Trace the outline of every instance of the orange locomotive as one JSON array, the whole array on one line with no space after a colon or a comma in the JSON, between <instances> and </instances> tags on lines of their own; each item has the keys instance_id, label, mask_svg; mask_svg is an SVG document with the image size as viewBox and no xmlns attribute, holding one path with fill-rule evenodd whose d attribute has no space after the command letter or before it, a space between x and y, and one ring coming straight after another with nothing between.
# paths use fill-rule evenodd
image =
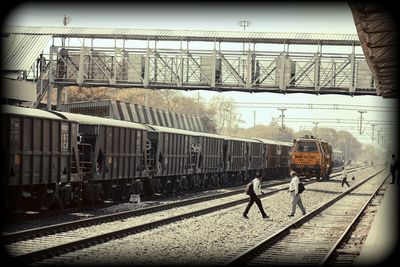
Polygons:
<instances>
[{"instance_id":1,"label":"orange locomotive","mask_svg":"<svg viewBox=\"0 0 400 267\"><path fill-rule=\"evenodd\" d=\"M332 171L333 164L332 163L332 146L327 142L316 138L312 136L310 137L306 135L306 136L302 138L298 138L294 140L292 150L291 169L297 172L298 176L309 177L314 176L320 178L328 179Z\"/></svg>"}]
</instances>

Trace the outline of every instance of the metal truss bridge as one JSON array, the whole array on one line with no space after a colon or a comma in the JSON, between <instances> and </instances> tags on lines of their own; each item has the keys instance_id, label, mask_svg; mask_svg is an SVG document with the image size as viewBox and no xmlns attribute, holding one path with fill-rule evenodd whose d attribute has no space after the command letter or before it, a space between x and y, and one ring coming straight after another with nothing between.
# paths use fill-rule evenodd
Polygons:
<instances>
[{"instance_id":1,"label":"metal truss bridge","mask_svg":"<svg viewBox=\"0 0 400 267\"><path fill-rule=\"evenodd\" d=\"M131 88L198 90L257 92L327 94L358 95L376 95L375 83L364 55L355 53L355 49L360 43L356 34L263 33L241 32L111 29L56 27L5 27L3 39L9 44L5 49L10 52L2 62L2 69L6 76L21 79L34 80L37 84L37 105L46 93L51 94L50 88L58 88L57 102L61 102L61 92L63 87L67 86ZM322 53L322 46L347 46L352 48L350 53ZM315 47L315 52L289 52L289 45L306 45ZM222 50L220 45L226 43L246 44L248 49ZM265 51L259 47L266 44L281 44L284 49L279 52ZM45 40L53 42L39 67L36 60L45 46ZM100 39L114 40L112 47L104 47L92 45ZM194 42L210 43L213 48L200 49L189 47ZM128 46L128 40L144 41L148 45L140 48ZM159 41L171 43L170 48L161 48L156 46ZM78 40L80 45L68 45L72 39ZM47 108L51 109L50 101Z\"/></svg>"}]
</instances>

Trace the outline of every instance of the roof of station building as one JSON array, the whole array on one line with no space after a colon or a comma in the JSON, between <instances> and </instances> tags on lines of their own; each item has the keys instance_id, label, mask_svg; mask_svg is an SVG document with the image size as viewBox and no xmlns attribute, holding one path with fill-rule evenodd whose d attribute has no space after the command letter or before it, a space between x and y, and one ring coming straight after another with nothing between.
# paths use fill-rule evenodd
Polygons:
<instances>
[{"instance_id":1,"label":"roof of station building","mask_svg":"<svg viewBox=\"0 0 400 267\"><path fill-rule=\"evenodd\" d=\"M310 45L361 45L357 34L326 33L306 33L284 32L260 32L238 31L220 31L198 30L182 30L160 29L135 29L113 28L72 27L55 27L33 26L9 26L3 28L3 34L51 35L54 37L64 37L118 39L153 40L186 41L236 42L265 43L299 44Z\"/></svg>"}]
</instances>

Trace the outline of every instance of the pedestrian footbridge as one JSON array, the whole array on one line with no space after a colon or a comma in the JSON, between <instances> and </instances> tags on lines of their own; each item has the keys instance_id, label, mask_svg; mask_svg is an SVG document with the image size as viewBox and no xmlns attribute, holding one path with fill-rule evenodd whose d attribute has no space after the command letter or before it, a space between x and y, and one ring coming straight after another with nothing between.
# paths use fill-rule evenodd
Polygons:
<instances>
[{"instance_id":1,"label":"pedestrian footbridge","mask_svg":"<svg viewBox=\"0 0 400 267\"><path fill-rule=\"evenodd\" d=\"M132 88L199 90L257 92L358 95L377 95L374 79L364 55L355 52L361 45L357 34L274 33L260 32L196 31L92 28L54 27L4 27L2 39L5 49L2 60L3 78L29 80L34 81L37 85L37 104L49 88L57 87L59 94L65 86L83 86L87 87L104 86L119 88ZM349 53L333 53L326 47L349 47ZM291 47L300 46L308 48L303 51L295 50ZM282 49L269 50L267 49L279 45Z\"/></svg>"}]
</instances>

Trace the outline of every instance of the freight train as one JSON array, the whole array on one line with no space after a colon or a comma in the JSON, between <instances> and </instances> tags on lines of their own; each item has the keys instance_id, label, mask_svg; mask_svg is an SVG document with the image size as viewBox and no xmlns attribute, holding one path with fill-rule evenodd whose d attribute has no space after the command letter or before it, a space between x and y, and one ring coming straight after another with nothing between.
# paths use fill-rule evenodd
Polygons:
<instances>
[{"instance_id":1,"label":"freight train","mask_svg":"<svg viewBox=\"0 0 400 267\"><path fill-rule=\"evenodd\" d=\"M124 121L56 111L48 111L7 105L3 105L1 119L2 128L1 149L3 160L2 183L3 201L10 212L23 212L29 210L44 210L52 208L62 208L73 205L91 204L107 200L126 200L132 194L139 194L144 197L166 193L183 192L205 188L211 188L242 184L253 178L257 172L262 172L265 178L287 176L289 171L291 143L260 139L238 138L226 136Z\"/></svg>"},{"instance_id":2,"label":"freight train","mask_svg":"<svg viewBox=\"0 0 400 267\"><path fill-rule=\"evenodd\" d=\"M333 163L332 146L327 142L317 138L310 136L306 135L305 137L295 139L293 143L291 158L291 169L297 172L298 176L308 177L315 176L318 178L328 179L330 174L332 173Z\"/></svg>"}]
</instances>

